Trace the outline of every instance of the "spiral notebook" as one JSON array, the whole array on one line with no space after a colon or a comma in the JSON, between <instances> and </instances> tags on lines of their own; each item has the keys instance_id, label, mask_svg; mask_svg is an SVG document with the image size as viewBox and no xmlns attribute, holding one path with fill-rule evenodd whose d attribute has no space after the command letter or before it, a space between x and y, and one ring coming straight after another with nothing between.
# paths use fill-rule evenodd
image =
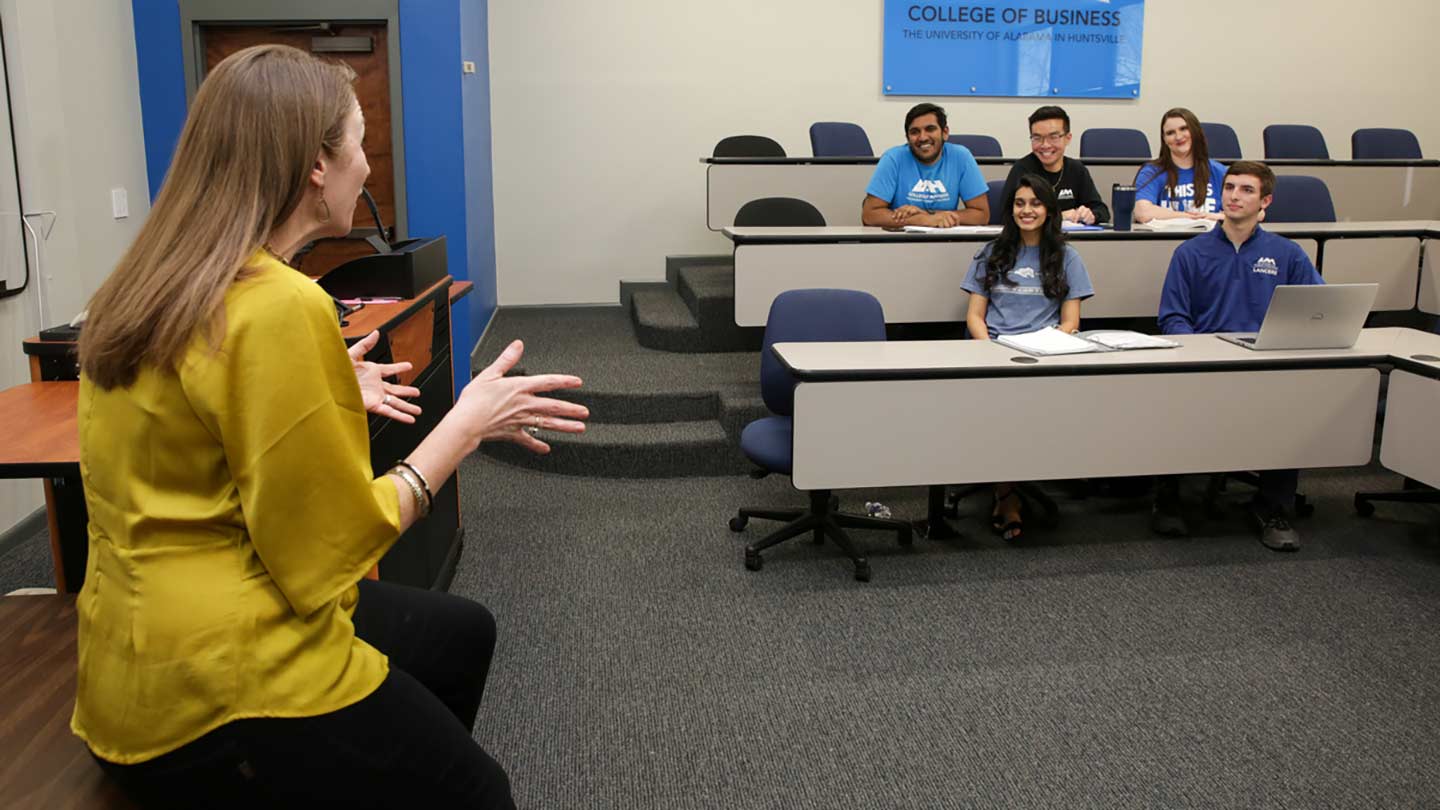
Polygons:
<instances>
[{"instance_id":1,"label":"spiral notebook","mask_svg":"<svg viewBox=\"0 0 1440 810\"><path fill-rule=\"evenodd\" d=\"M1037 356L1046 356L1098 352L1175 348L1181 345L1174 341L1137 332L1120 330L1094 330L1072 335L1051 326L1031 333L998 336L995 342Z\"/></svg>"}]
</instances>

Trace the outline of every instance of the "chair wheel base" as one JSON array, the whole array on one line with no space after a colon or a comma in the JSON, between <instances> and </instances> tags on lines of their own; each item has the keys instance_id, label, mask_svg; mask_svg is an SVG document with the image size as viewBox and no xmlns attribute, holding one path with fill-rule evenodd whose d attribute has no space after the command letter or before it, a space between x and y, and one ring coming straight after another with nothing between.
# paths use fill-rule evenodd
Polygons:
<instances>
[{"instance_id":1,"label":"chair wheel base","mask_svg":"<svg viewBox=\"0 0 1440 810\"><path fill-rule=\"evenodd\" d=\"M1371 517L1375 512L1375 507L1373 503L1358 493L1354 499L1354 508L1358 515L1364 517Z\"/></svg>"},{"instance_id":2,"label":"chair wheel base","mask_svg":"<svg viewBox=\"0 0 1440 810\"><path fill-rule=\"evenodd\" d=\"M871 570L868 561L863 558L855 561L855 565L854 578L860 582L869 582L871 579Z\"/></svg>"},{"instance_id":3,"label":"chair wheel base","mask_svg":"<svg viewBox=\"0 0 1440 810\"><path fill-rule=\"evenodd\" d=\"M760 571L763 567L763 559L758 551L752 548L747 547L745 551L744 564L746 569L752 571Z\"/></svg>"},{"instance_id":4,"label":"chair wheel base","mask_svg":"<svg viewBox=\"0 0 1440 810\"><path fill-rule=\"evenodd\" d=\"M731 517L728 524L729 528L732 532L741 532L748 526L748 518L741 516Z\"/></svg>"}]
</instances>

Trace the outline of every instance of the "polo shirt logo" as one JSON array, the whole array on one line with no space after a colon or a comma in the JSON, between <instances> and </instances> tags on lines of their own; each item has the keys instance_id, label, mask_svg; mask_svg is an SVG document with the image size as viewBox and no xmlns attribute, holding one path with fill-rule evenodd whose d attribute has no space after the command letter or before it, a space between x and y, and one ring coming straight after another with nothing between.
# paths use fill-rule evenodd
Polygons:
<instances>
[{"instance_id":1,"label":"polo shirt logo","mask_svg":"<svg viewBox=\"0 0 1440 810\"><path fill-rule=\"evenodd\" d=\"M1273 258L1267 257L1262 257L1255 262L1252 268L1253 272L1265 274L1273 276L1278 276L1278 267L1276 262Z\"/></svg>"}]
</instances>

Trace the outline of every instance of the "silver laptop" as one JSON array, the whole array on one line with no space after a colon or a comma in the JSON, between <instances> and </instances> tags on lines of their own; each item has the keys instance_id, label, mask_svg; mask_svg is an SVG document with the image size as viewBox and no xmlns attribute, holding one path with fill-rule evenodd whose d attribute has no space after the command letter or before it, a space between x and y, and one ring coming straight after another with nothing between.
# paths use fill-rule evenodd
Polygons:
<instances>
[{"instance_id":1,"label":"silver laptop","mask_svg":"<svg viewBox=\"0 0 1440 810\"><path fill-rule=\"evenodd\" d=\"M1280 285L1275 288L1258 334L1218 334L1222 339L1253 350L1350 348L1356 342L1378 291L1377 283L1356 283L1350 284L1300 285Z\"/></svg>"}]
</instances>

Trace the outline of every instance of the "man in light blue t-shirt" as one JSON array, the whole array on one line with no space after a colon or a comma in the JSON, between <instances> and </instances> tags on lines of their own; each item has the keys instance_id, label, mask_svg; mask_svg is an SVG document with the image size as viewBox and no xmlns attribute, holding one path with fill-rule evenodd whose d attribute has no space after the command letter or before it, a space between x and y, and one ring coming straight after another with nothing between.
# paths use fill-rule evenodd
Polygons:
<instances>
[{"instance_id":1,"label":"man in light blue t-shirt","mask_svg":"<svg viewBox=\"0 0 1440 810\"><path fill-rule=\"evenodd\" d=\"M948 125L943 107L923 102L906 113L905 128L908 144L891 148L883 154L867 188L862 210L862 223L870 226L897 227L908 225L944 227L989 224L990 214L987 194L988 187L972 154L965 147L948 143Z\"/></svg>"}]
</instances>

